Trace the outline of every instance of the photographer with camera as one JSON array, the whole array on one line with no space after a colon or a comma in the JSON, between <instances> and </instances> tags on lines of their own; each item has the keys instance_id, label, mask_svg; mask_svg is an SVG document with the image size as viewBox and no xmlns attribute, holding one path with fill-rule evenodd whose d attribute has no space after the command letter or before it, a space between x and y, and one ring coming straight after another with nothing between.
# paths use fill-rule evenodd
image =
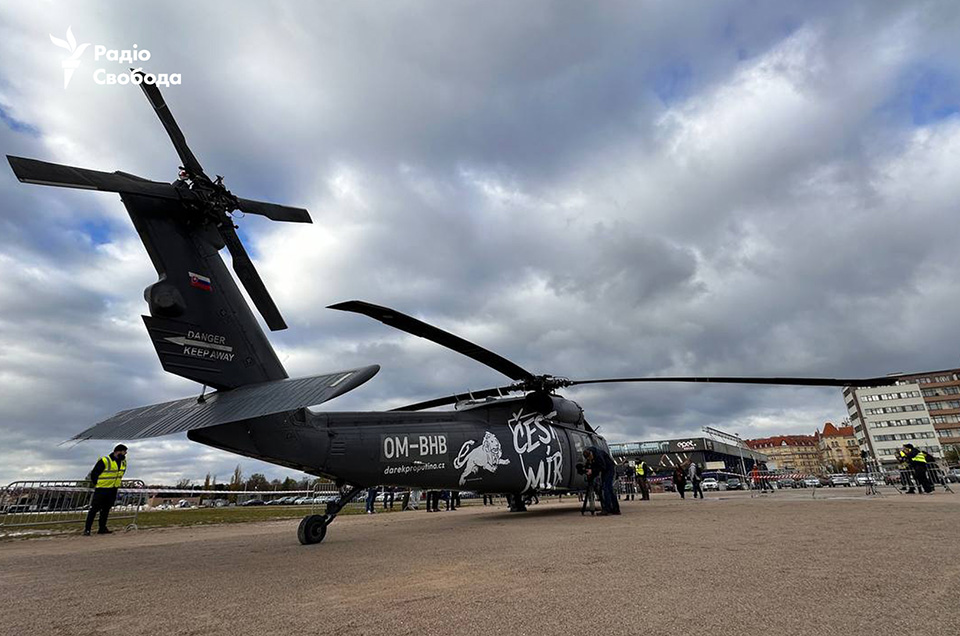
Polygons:
<instances>
[{"instance_id":1,"label":"photographer with camera","mask_svg":"<svg viewBox=\"0 0 960 636\"><path fill-rule=\"evenodd\" d=\"M902 448L902 456L907 460L908 464L912 470L914 478L918 486L918 493L927 494L934 492L934 486L929 476L928 472L929 464L933 462L933 457L927 453L916 448L910 443L905 443Z\"/></svg>"},{"instance_id":2,"label":"photographer with camera","mask_svg":"<svg viewBox=\"0 0 960 636\"><path fill-rule=\"evenodd\" d=\"M597 479L597 473L589 462L576 464L576 470L579 475L585 475L587 482L587 486L582 498L581 516L589 509L592 517L596 514L596 502L601 496Z\"/></svg>"},{"instance_id":3,"label":"photographer with camera","mask_svg":"<svg viewBox=\"0 0 960 636\"><path fill-rule=\"evenodd\" d=\"M586 448L583 452L586 468L601 479L601 516L613 514L620 515L619 503L614 490L614 481L616 477L616 465L607 451L594 446Z\"/></svg>"}]
</instances>

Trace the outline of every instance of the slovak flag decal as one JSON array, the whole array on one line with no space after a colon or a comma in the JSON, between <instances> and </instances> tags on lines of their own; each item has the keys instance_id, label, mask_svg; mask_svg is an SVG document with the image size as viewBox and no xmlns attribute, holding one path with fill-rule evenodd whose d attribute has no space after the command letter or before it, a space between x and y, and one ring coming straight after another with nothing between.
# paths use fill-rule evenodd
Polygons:
<instances>
[{"instance_id":1,"label":"slovak flag decal","mask_svg":"<svg viewBox=\"0 0 960 636\"><path fill-rule=\"evenodd\" d=\"M212 291L212 287L210 278L192 272L188 272L190 280L190 285L205 291Z\"/></svg>"}]
</instances>

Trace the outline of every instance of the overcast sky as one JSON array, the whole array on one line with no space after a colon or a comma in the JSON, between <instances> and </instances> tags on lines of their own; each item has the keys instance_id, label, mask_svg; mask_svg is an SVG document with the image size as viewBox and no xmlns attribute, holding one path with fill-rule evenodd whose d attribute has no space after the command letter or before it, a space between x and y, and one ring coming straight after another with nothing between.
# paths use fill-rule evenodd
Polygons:
<instances>
[{"instance_id":1,"label":"overcast sky","mask_svg":"<svg viewBox=\"0 0 960 636\"><path fill-rule=\"evenodd\" d=\"M947 2L601 2L203 2L5 2L0 5L0 150L12 154L169 181L176 177L177 156L140 89L95 84L94 71L120 72L127 66L94 58L94 47L150 50L149 71L182 74L182 85L162 89L196 156L238 195L307 207L316 222L311 227L243 218L243 237L290 328L270 336L290 376L308 375L378 363L382 372L361 388L324 406L332 410L374 410L505 381L495 371L361 316L323 309L333 302L360 299L391 306L486 346L533 371L576 377L639 375L753 375L866 376L959 367L956 319L960 309L960 223L960 4ZM0 479L82 477L112 443L57 444L118 410L196 394L198 385L163 373L139 317L147 311L141 291L157 277L117 195L21 185L4 162L0 173ZM846 415L839 389L629 385L568 390L610 441L686 436L709 424L750 437L812 431ZM167 482L214 473L224 482L239 460L245 473L296 474L171 437L131 443L130 476ZM70 55L49 37L65 39L68 26L86 49L66 91L61 61Z\"/></svg>"}]
</instances>

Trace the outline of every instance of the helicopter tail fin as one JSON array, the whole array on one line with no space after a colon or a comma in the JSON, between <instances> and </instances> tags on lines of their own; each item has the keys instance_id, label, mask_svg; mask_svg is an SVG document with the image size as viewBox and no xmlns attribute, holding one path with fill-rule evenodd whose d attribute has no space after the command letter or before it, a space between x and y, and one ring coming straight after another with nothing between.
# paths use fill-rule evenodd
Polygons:
<instances>
[{"instance_id":1,"label":"helicopter tail fin","mask_svg":"<svg viewBox=\"0 0 960 636\"><path fill-rule=\"evenodd\" d=\"M214 227L196 221L196 213L186 203L136 194L122 193L122 200L160 278L143 292L151 313L143 319L164 370L220 390L285 379L287 374L219 254L224 242Z\"/></svg>"}]
</instances>

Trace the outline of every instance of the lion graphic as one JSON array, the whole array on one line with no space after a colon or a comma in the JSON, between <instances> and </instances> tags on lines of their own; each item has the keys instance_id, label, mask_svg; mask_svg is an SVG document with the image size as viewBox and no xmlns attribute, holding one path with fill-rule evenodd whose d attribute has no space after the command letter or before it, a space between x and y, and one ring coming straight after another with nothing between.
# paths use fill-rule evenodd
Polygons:
<instances>
[{"instance_id":1,"label":"lion graphic","mask_svg":"<svg viewBox=\"0 0 960 636\"><path fill-rule=\"evenodd\" d=\"M509 459L502 459L502 451L500 443L495 435L488 431L484 435L480 446L472 447L477 443L473 440L469 440L463 444L453 464L455 469L466 467L459 480L460 486L464 485L468 477L478 472L480 468L494 473L499 465L505 465L510 463Z\"/></svg>"}]
</instances>

